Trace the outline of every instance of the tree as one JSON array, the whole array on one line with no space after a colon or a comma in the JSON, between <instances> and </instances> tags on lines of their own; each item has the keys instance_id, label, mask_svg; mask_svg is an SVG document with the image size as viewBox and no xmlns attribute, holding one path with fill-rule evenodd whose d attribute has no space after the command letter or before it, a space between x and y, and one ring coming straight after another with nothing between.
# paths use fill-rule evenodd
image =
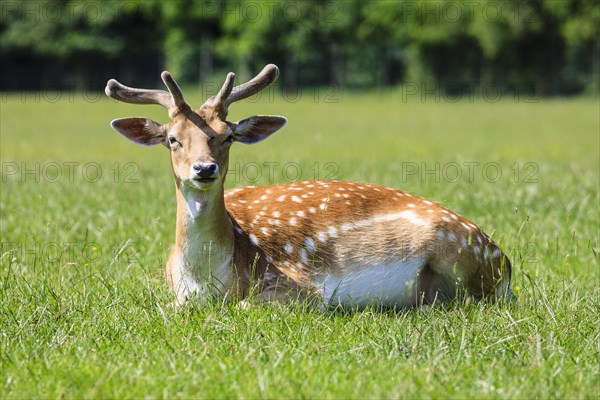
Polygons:
<instances>
[{"instance_id":1,"label":"tree","mask_svg":"<svg viewBox=\"0 0 600 400\"><path fill-rule=\"evenodd\" d=\"M47 0L33 2L23 1L10 3L3 11L7 17L3 22L0 38L0 52L11 57L11 61L25 65L27 75L37 75L41 77L38 85L34 89L70 87L74 86L80 89L86 89L103 83L97 81L98 66L106 66L106 60L115 60L132 61L122 63L131 76L136 65L135 60L141 58L152 47L142 45L153 40L158 34L151 29L138 29L151 25L153 12L146 2L130 2L126 7L118 1L109 1L102 3L91 1L71 1L59 2ZM23 88L32 87L25 74L15 81ZM19 75L19 65L6 72ZM139 28L133 31L131 26ZM122 33L128 31L127 36Z\"/></svg>"}]
</instances>

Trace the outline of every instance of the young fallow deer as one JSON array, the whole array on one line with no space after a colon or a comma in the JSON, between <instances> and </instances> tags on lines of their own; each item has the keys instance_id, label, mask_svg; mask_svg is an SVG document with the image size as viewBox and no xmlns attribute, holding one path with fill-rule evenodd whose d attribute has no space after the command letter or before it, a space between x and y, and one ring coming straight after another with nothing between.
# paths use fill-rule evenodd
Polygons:
<instances>
[{"instance_id":1,"label":"young fallow deer","mask_svg":"<svg viewBox=\"0 0 600 400\"><path fill-rule=\"evenodd\" d=\"M177 201L176 238L166 266L166 280L176 295L176 303L182 305L194 294L203 298L212 294L242 300L251 292L260 300L288 300L309 295L318 298L324 306L405 308L453 298L461 288L474 299L510 297L511 264L498 246L471 221L436 203L400 190L376 185L339 181L307 181L260 187L249 186L223 191L232 142L251 144L263 140L284 126L287 121L284 117L257 115L238 122L227 122L228 107L233 103L258 93L276 80L279 72L275 65L267 65L256 77L244 84L233 87L235 74L229 73L220 91L195 111L185 102L181 90L168 72L163 72L161 76L169 91L134 89L110 79L105 94L120 101L138 104L159 104L167 108L171 121L163 125L146 118L126 118L113 120L111 126L127 138L142 145L162 144L170 149Z\"/></svg>"}]
</instances>

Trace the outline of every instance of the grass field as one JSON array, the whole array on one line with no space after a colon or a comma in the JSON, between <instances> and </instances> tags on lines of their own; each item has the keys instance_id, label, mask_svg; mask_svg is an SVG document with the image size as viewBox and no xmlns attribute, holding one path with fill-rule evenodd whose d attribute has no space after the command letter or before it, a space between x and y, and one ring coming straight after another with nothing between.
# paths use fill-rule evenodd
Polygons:
<instances>
[{"instance_id":1,"label":"grass field","mask_svg":"<svg viewBox=\"0 0 600 400\"><path fill-rule=\"evenodd\" d=\"M2 179L1 185L0 320L1 343L0 398L237 398L598 398L600 394L599 276L600 182L598 99L483 102L404 101L398 93L362 95L336 94L334 103L324 101L324 96L306 92L298 102L276 100L233 105L231 119L258 113L287 115L289 126L265 142L252 146L234 145L227 187L329 177L386 184L434 199L475 221L503 247L513 262L514 303L506 304L452 304L423 311L377 313L370 310L356 313L322 312L305 309L301 304L283 307L256 305L245 311L233 305L210 302L175 311L167 306L173 299L163 280L163 267L174 236L174 191L166 149L134 146L109 128L110 119L143 114L165 122L167 113L159 107L126 105L94 96L39 94L3 96L0 104ZM187 95L189 102L199 106L200 96Z\"/></svg>"}]
</instances>

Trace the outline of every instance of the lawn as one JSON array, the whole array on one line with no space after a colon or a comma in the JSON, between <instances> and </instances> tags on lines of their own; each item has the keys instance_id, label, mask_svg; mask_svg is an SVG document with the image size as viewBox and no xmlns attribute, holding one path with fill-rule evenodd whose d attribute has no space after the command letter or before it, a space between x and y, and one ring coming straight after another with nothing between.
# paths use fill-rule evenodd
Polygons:
<instances>
[{"instance_id":1,"label":"lawn","mask_svg":"<svg viewBox=\"0 0 600 400\"><path fill-rule=\"evenodd\" d=\"M232 121L253 114L278 114L288 116L289 125L262 144L233 146L227 187L317 178L335 178L385 184L436 200L475 221L503 247L513 261L514 302L497 304L455 303L422 311L410 310L399 313L316 311L298 304L282 307L254 304L248 311L215 300L176 311L167 306L173 299L163 279L164 263L174 238L175 200L167 149L134 146L108 127L112 118L143 115L166 122L166 112L159 107L122 104L95 94L2 94L0 113L2 175L0 205L0 283L1 339L0 398L317 398L596 398L600 396L599 349L600 152L598 99L503 99L497 102L464 99L456 103L416 98L406 101L399 92L356 95L305 90L297 99L279 96L232 105ZM187 98L194 105L200 105L201 96L188 87Z\"/></svg>"}]
</instances>

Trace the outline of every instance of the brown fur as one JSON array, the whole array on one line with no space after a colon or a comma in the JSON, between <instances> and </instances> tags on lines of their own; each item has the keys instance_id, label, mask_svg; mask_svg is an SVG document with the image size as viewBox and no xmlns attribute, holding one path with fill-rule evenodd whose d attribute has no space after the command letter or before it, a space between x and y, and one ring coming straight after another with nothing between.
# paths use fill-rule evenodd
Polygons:
<instances>
[{"instance_id":1,"label":"brown fur","mask_svg":"<svg viewBox=\"0 0 600 400\"><path fill-rule=\"evenodd\" d=\"M227 191L225 195L227 209L244 233L235 236L255 234L259 246L251 246L251 252L237 262L247 263L257 255L259 259L272 258L270 264L302 286L309 288L317 276L325 273L343 276L352 260L356 260L357 268L368 268L384 259L396 258L400 260L419 256L429 268L419 283L421 293L431 300L441 291L452 291L447 295L452 297L455 284L461 285L477 298L493 295L501 283L507 284L511 273L510 262L493 241L469 220L436 203L399 190L376 185L339 181L307 181L274 186L238 188ZM353 221L362 221L404 211L413 211L423 222L422 226L403 220L375 222L371 225L342 231L343 224ZM307 262L301 262L300 251L305 250L307 237L315 242L316 251L310 254ZM328 234L324 243L318 239L318 232L328 232L332 226L337 230L336 238ZM292 253L287 255L285 245L291 245ZM296 225L289 223L294 217Z\"/></svg>"}]
</instances>

